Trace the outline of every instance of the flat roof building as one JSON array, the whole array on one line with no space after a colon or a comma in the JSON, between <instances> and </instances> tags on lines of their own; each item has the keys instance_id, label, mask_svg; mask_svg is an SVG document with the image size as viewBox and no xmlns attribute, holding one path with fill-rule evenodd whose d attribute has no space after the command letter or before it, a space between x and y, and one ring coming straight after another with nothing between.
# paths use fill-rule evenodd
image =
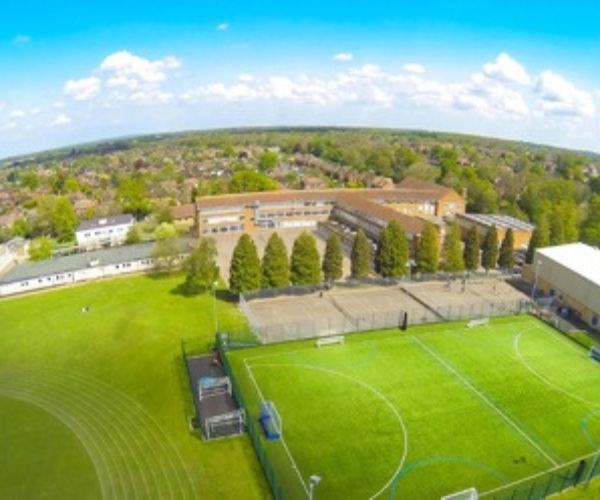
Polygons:
<instances>
[{"instance_id":1,"label":"flat roof building","mask_svg":"<svg viewBox=\"0 0 600 500\"><path fill-rule=\"evenodd\" d=\"M499 243L504 239L506 232L509 228L513 230L514 240L514 249L525 249L528 245L535 227L533 224L508 215L496 214L466 213L457 213L456 217L464 236L473 226L477 227L482 237L486 234L489 229L494 225L496 226L498 235Z\"/></svg>"},{"instance_id":2,"label":"flat roof building","mask_svg":"<svg viewBox=\"0 0 600 500\"><path fill-rule=\"evenodd\" d=\"M342 189L320 190L288 190L202 197L196 201L197 217L197 231L199 236L233 232L253 232L258 230L297 227L315 227L320 223L333 219L356 228L362 227L371 237L376 238L382 226L393 219L399 221L411 236L418 235L423 227L425 219L464 213L466 201L463 197L450 188L414 179L406 179L394 189Z\"/></svg>"},{"instance_id":3,"label":"flat roof building","mask_svg":"<svg viewBox=\"0 0 600 500\"><path fill-rule=\"evenodd\" d=\"M536 250L531 268L531 277L536 283L536 289L548 296L553 297L558 308L566 308L570 314L584 321L593 328L600 331L600 249L581 243L572 243L563 245L541 248Z\"/></svg>"}]
</instances>

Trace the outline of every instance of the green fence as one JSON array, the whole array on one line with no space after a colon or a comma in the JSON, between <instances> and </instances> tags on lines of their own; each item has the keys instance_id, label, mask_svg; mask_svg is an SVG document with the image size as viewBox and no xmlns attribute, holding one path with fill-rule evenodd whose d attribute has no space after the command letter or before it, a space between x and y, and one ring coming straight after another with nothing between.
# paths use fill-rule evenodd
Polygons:
<instances>
[{"instance_id":1,"label":"green fence","mask_svg":"<svg viewBox=\"0 0 600 500\"><path fill-rule=\"evenodd\" d=\"M282 500L284 497L280 481L277 477L273 466L269 458L261 436L261 431L246 403L230 365L226 353L227 349L233 346L229 342L228 334L218 333L216 345L222 361L222 365L226 374L230 379L232 386L232 392L239 406L246 411L247 419L246 423L247 431L273 495L276 500ZM239 343L235 343L234 347L242 347Z\"/></svg>"},{"instance_id":2,"label":"green fence","mask_svg":"<svg viewBox=\"0 0 600 500\"><path fill-rule=\"evenodd\" d=\"M480 493L479 497L497 500L532 500L543 499L550 495L558 493L566 489L579 485L585 484L600 473L600 452L585 456L549 470L492 490Z\"/></svg>"}]
</instances>

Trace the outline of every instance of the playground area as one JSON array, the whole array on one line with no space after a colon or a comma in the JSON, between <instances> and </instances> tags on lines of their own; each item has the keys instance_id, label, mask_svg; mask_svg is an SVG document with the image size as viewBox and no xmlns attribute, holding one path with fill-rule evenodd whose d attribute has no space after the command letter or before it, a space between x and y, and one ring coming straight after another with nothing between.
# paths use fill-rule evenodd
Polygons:
<instances>
[{"instance_id":1,"label":"playground area","mask_svg":"<svg viewBox=\"0 0 600 500\"><path fill-rule=\"evenodd\" d=\"M241 298L240 305L257 337L264 343L269 343L356 332L398 327L404 324L413 325L431 323L448 320L470 319L518 313L528 308L528 297L501 279L490 279L418 282L404 282L386 285L367 285L349 286L339 285L329 288L321 288L301 294L284 294L266 297Z\"/></svg>"}]
</instances>

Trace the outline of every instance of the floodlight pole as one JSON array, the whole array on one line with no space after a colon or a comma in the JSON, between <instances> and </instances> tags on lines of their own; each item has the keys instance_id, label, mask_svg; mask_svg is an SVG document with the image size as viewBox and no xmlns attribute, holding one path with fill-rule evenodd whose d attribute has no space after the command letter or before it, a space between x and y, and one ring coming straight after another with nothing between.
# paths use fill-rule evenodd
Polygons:
<instances>
[{"instance_id":1,"label":"floodlight pole","mask_svg":"<svg viewBox=\"0 0 600 500\"><path fill-rule=\"evenodd\" d=\"M534 280L534 281L531 294L531 301L535 303L535 294L537 290L538 278L539 269L542 262L542 260L538 258L536 265Z\"/></svg>"},{"instance_id":2,"label":"floodlight pole","mask_svg":"<svg viewBox=\"0 0 600 500\"><path fill-rule=\"evenodd\" d=\"M218 321L216 305L216 289L218 282L216 281L212 283L212 296L213 314L215 333L219 332L218 331Z\"/></svg>"},{"instance_id":3,"label":"floodlight pole","mask_svg":"<svg viewBox=\"0 0 600 500\"><path fill-rule=\"evenodd\" d=\"M314 498L314 490L317 485L321 482L321 477L317 475L312 475L309 477L308 486L308 500L313 500Z\"/></svg>"}]
</instances>

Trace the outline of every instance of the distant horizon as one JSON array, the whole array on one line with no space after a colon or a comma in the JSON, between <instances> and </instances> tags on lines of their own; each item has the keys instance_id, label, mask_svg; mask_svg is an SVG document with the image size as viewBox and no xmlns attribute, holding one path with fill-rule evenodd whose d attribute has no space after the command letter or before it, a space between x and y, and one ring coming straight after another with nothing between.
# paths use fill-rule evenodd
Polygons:
<instances>
[{"instance_id":1,"label":"distant horizon","mask_svg":"<svg viewBox=\"0 0 600 500\"><path fill-rule=\"evenodd\" d=\"M10 157L111 137L235 127L272 127L285 123L309 126L364 127L414 129L478 135L600 153L600 69L598 65L600 12L595 1L581 0L575 3L507 0L497 5L468 0L456 5L433 0L425 11L415 4L390 4L376 0L368 5L332 1L324 4L309 0L293 7L269 0L258 3L206 4L183 0L176 7L159 2L140 5L109 0L95 6L68 0L56 5L34 0L26 4L7 6L0 22L0 157Z\"/></svg>"},{"instance_id":2,"label":"distant horizon","mask_svg":"<svg viewBox=\"0 0 600 500\"><path fill-rule=\"evenodd\" d=\"M249 133L265 131L276 132L287 132L316 133L320 130L327 131L375 131L405 133L437 134L485 140L490 140L533 147L546 148L561 151L567 151L583 155L600 156L600 151L563 147L545 143L463 132L440 130L393 127L326 125L289 125L261 126L238 126L198 129L187 129L123 135L99 138L81 142L64 144L49 148L25 152L0 158L0 164L13 161L18 161L30 157L76 148L83 148L91 146L138 139L154 138L158 139L162 136L176 136L190 134L230 133L234 134L241 133Z\"/></svg>"}]
</instances>

